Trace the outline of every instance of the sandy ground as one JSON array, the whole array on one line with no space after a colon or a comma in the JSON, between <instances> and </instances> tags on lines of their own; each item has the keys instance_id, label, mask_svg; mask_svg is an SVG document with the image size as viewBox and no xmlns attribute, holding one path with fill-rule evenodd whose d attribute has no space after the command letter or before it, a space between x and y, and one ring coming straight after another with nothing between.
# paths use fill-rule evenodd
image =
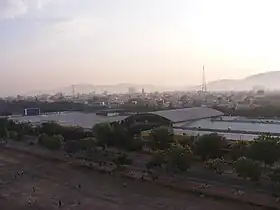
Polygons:
<instances>
[{"instance_id":1,"label":"sandy ground","mask_svg":"<svg viewBox=\"0 0 280 210\"><path fill-rule=\"evenodd\" d=\"M128 180L103 174L93 171L89 171L85 169L75 169L66 164L50 162L26 155L10 151L6 151L0 150L0 210L7 210L40 209L48 210L55 209L69 209L92 210L96 209L111 210L141 210L159 209L198 210L224 210L250 210L255 209L250 206L204 198L190 194L180 193L157 186L151 183ZM61 200L61 206L58 205Z\"/></svg>"}]
</instances>

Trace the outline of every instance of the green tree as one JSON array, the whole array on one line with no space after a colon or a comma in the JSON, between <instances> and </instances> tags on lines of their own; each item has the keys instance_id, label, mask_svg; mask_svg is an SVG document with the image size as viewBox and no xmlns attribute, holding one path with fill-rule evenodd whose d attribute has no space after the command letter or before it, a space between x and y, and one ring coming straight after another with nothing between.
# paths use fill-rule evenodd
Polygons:
<instances>
[{"instance_id":1,"label":"green tree","mask_svg":"<svg viewBox=\"0 0 280 210\"><path fill-rule=\"evenodd\" d=\"M7 128L8 120L5 118L0 118L0 138L7 138L8 136L8 132Z\"/></svg>"},{"instance_id":2,"label":"green tree","mask_svg":"<svg viewBox=\"0 0 280 210\"><path fill-rule=\"evenodd\" d=\"M48 122L46 123L42 123L40 127L40 133L44 133L50 136L60 134L62 134L64 130L64 127L55 122Z\"/></svg>"},{"instance_id":3,"label":"green tree","mask_svg":"<svg viewBox=\"0 0 280 210\"><path fill-rule=\"evenodd\" d=\"M248 154L249 144L251 144L247 141L237 141L230 145L230 154L233 161L236 161L238 158L246 156L247 152Z\"/></svg>"},{"instance_id":4,"label":"green tree","mask_svg":"<svg viewBox=\"0 0 280 210\"><path fill-rule=\"evenodd\" d=\"M224 153L224 150L228 147L228 143L226 139L222 136L219 135L215 133L211 133L213 134L202 135L204 136L199 137L197 141L195 143L195 153L200 156L203 160L209 159L218 158L222 157Z\"/></svg>"},{"instance_id":5,"label":"green tree","mask_svg":"<svg viewBox=\"0 0 280 210\"><path fill-rule=\"evenodd\" d=\"M173 133L168 130L169 129L162 127L160 127L153 130L152 129L151 136L151 140L149 144L151 149L154 150L164 150L170 147L173 141Z\"/></svg>"},{"instance_id":6,"label":"green tree","mask_svg":"<svg viewBox=\"0 0 280 210\"><path fill-rule=\"evenodd\" d=\"M218 158L214 158L216 159L210 159L205 162L205 168L206 168L215 172L219 174L222 174L224 170L225 164L225 163L224 159Z\"/></svg>"},{"instance_id":7,"label":"green tree","mask_svg":"<svg viewBox=\"0 0 280 210\"><path fill-rule=\"evenodd\" d=\"M18 133L15 131L10 131L8 132L9 134L10 139L14 140L18 140Z\"/></svg>"},{"instance_id":8,"label":"green tree","mask_svg":"<svg viewBox=\"0 0 280 210\"><path fill-rule=\"evenodd\" d=\"M121 154L117 154L117 155L113 162L117 165L118 169L119 168L125 165L131 165L132 163L132 159L128 157L128 155L124 153L119 153Z\"/></svg>"},{"instance_id":9,"label":"green tree","mask_svg":"<svg viewBox=\"0 0 280 210\"><path fill-rule=\"evenodd\" d=\"M79 140L70 140L65 142L65 146L64 148L66 153L70 156L74 155L75 154L81 149L81 144L80 146Z\"/></svg>"},{"instance_id":10,"label":"green tree","mask_svg":"<svg viewBox=\"0 0 280 210\"><path fill-rule=\"evenodd\" d=\"M20 133L23 135L33 135L35 134L33 126L30 122L21 122L23 123L19 123L18 126L19 126L18 131Z\"/></svg>"},{"instance_id":11,"label":"green tree","mask_svg":"<svg viewBox=\"0 0 280 210\"><path fill-rule=\"evenodd\" d=\"M61 130L61 135L63 135L63 136L65 140L65 141L72 140L77 140L85 138L86 136L85 132L83 128L78 126L64 126Z\"/></svg>"},{"instance_id":12,"label":"green tree","mask_svg":"<svg viewBox=\"0 0 280 210\"><path fill-rule=\"evenodd\" d=\"M280 195L280 166L279 164L275 164L275 165L271 167L271 170L269 174L270 180L271 180L273 184L272 188L273 195L279 197Z\"/></svg>"},{"instance_id":13,"label":"green tree","mask_svg":"<svg viewBox=\"0 0 280 210\"><path fill-rule=\"evenodd\" d=\"M104 150L108 145L112 144L112 134L113 130L112 126L108 123L99 123L95 125L94 125L92 129L93 133L94 136L96 137L98 145L103 147Z\"/></svg>"},{"instance_id":14,"label":"green tree","mask_svg":"<svg viewBox=\"0 0 280 210\"><path fill-rule=\"evenodd\" d=\"M127 129L123 126L117 123L113 125L111 131L111 135L110 133L111 138L110 145L113 146L114 146L120 149L128 149L130 145L133 138L132 137L129 133Z\"/></svg>"},{"instance_id":15,"label":"green tree","mask_svg":"<svg viewBox=\"0 0 280 210\"><path fill-rule=\"evenodd\" d=\"M49 137L49 138L45 143L44 145L47 149L52 150L59 150L61 147L62 142L61 141L59 138L55 137Z\"/></svg>"},{"instance_id":16,"label":"green tree","mask_svg":"<svg viewBox=\"0 0 280 210\"><path fill-rule=\"evenodd\" d=\"M195 146L195 137L191 136L184 135L179 137L178 138L178 143L184 147L188 147L192 150L194 150Z\"/></svg>"},{"instance_id":17,"label":"green tree","mask_svg":"<svg viewBox=\"0 0 280 210\"><path fill-rule=\"evenodd\" d=\"M53 138L56 139L56 140L62 142L60 143L64 142L64 137L62 135L58 134L59 135L53 135Z\"/></svg>"},{"instance_id":18,"label":"green tree","mask_svg":"<svg viewBox=\"0 0 280 210\"><path fill-rule=\"evenodd\" d=\"M128 151L141 151L143 147L143 143L144 144L142 140L140 139L142 138L132 138L125 149Z\"/></svg>"},{"instance_id":19,"label":"green tree","mask_svg":"<svg viewBox=\"0 0 280 210\"><path fill-rule=\"evenodd\" d=\"M234 166L236 173L240 176L244 178L248 178L253 181L258 181L261 175L261 168L259 163L251 159L245 157L241 157L236 161Z\"/></svg>"},{"instance_id":20,"label":"green tree","mask_svg":"<svg viewBox=\"0 0 280 210\"><path fill-rule=\"evenodd\" d=\"M272 167L271 170L270 178L271 180L272 181L277 185L280 187L280 165L276 165Z\"/></svg>"},{"instance_id":21,"label":"green tree","mask_svg":"<svg viewBox=\"0 0 280 210\"><path fill-rule=\"evenodd\" d=\"M50 150L58 150L60 149L62 144L61 137L62 136L57 135L53 136L49 136L45 134L43 134L39 136L38 143L39 144L44 147Z\"/></svg>"},{"instance_id":22,"label":"green tree","mask_svg":"<svg viewBox=\"0 0 280 210\"><path fill-rule=\"evenodd\" d=\"M268 135L263 135L265 136L261 136L257 139L252 142L248 150L248 152L247 157L251 158L251 159L264 162L266 165L270 165L276 162L280 158L279 139Z\"/></svg>"},{"instance_id":23,"label":"green tree","mask_svg":"<svg viewBox=\"0 0 280 210\"><path fill-rule=\"evenodd\" d=\"M191 149L187 146L183 147L182 145L178 144L172 144L172 146L167 150L166 155L166 162L167 160L166 167L167 165L167 170L171 172L183 172L187 171L190 166L190 161L192 154L192 153Z\"/></svg>"},{"instance_id":24,"label":"green tree","mask_svg":"<svg viewBox=\"0 0 280 210\"><path fill-rule=\"evenodd\" d=\"M151 159L146 163L146 167L148 171L149 170L153 168L162 168L163 166L166 162L166 155L164 151L157 150L159 151L156 151L152 154Z\"/></svg>"},{"instance_id":25,"label":"green tree","mask_svg":"<svg viewBox=\"0 0 280 210\"><path fill-rule=\"evenodd\" d=\"M87 137L89 138L83 138L85 139L78 140L79 146L80 144L79 148L82 150L86 151L93 150L95 148L96 144L96 139L91 137Z\"/></svg>"},{"instance_id":26,"label":"green tree","mask_svg":"<svg viewBox=\"0 0 280 210\"><path fill-rule=\"evenodd\" d=\"M38 145L43 145L45 140L48 138L48 135L44 133L43 133L39 135L38 138L38 143L37 141Z\"/></svg>"}]
</instances>

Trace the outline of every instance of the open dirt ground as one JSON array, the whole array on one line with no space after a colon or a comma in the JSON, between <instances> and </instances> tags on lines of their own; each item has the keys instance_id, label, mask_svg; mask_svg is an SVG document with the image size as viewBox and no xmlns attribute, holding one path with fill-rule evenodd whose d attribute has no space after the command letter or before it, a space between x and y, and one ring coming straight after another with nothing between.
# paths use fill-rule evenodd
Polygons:
<instances>
[{"instance_id":1,"label":"open dirt ground","mask_svg":"<svg viewBox=\"0 0 280 210\"><path fill-rule=\"evenodd\" d=\"M250 206L195 196L195 195L177 192L146 182L134 181L115 177L97 172L84 169L76 169L67 164L51 162L43 160L27 155L5 150L0 150L0 210L13 210L36 209L48 210L57 209L69 209L92 210L96 209L109 210L150 210L152 209L205 210L251 210L256 208Z\"/></svg>"}]
</instances>

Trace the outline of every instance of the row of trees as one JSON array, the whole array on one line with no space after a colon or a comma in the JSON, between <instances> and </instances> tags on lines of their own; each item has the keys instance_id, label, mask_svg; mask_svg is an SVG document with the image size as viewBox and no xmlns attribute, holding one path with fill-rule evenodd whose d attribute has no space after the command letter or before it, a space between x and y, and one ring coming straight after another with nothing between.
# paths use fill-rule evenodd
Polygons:
<instances>
[{"instance_id":1,"label":"row of trees","mask_svg":"<svg viewBox=\"0 0 280 210\"><path fill-rule=\"evenodd\" d=\"M50 136L57 135L62 135L65 140L78 140L87 137L91 136L92 138L92 133L90 132L85 132L83 128L75 126L62 126L54 122L43 123L43 124L37 126L33 126L30 122L25 122L17 123L13 121L6 118L1 118L0 121L0 138L9 137L13 137L11 138L16 139L16 137L33 136L38 136L41 134L45 134ZM20 140L20 138L17 139Z\"/></svg>"},{"instance_id":2,"label":"row of trees","mask_svg":"<svg viewBox=\"0 0 280 210\"><path fill-rule=\"evenodd\" d=\"M221 136L217 134L211 134L200 136L194 138L186 136L183 138L177 140L171 137L173 136L166 129L160 128L152 131L151 134L150 148L155 151L151 159L147 164L147 168L164 169L168 172L184 172L191 166L191 162L199 157L203 161L205 161L205 167L217 173L222 174L224 170L231 168L240 177L254 181L259 181L262 176L270 178L270 179L279 193L280 189L280 142L279 138L274 137L267 135L261 136L253 141L239 141L231 143Z\"/></svg>"},{"instance_id":3,"label":"row of trees","mask_svg":"<svg viewBox=\"0 0 280 210\"><path fill-rule=\"evenodd\" d=\"M213 170L221 174L226 167L232 167L240 177L247 178L257 182L262 174L267 175L276 183L280 181L277 179L279 171L277 163L280 159L280 144L279 139L268 135L259 137L259 138L253 141L239 141L231 144L223 137L215 133L196 137L197 138L186 136L179 139L174 138L174 134L165 128L157 128L151 131L151 138L146 142L141 141L138 143L143 145L139 149L139 150L144 147L152 150L152 155L151 159L147 164L147 169L163 169L167 172L185 172L191 166L191 162L198 157L203 161L205 161L206 168ZM124 128L118 126L112 127L108 124L100 124L93 127L93 132L99 142L103 142L102 145L117 147L121 149L127 149L126 144L133 140L127 137L123 138L115 134L116 130ZM118 141L121 139L126 139L126 141ZM268 170L264 170L268 165ZM109 140L114 142L115 143L109 142Z\"/></svg>"},{"instance_id":4,"label":"row of trees","mask_svg":"<svg viewBox=\"0 0 280 210\"><path fill-rule=\"evenodd\" d=\"M5 139L12 139L18 141L23 141L25 138L30 140L32 136L36 136L38 141L27 141L31 144L37 143L38 145L53 151L62 149L70 155L74 155L75 153L82 152L88 157L92 156L93 153L97 151L97 147L101 147L105 150L108 146L121 148L132 151L142 149L142 143L137 139L132 138L126 130L118 124L113 125L109 124L98 124L93 130L97 138L94 138L92 132L85 132L83 128L79 127L66 126L62 126L54 122L44 123L38 126L33 126L29 123L16 123L5 118L1 118L0 121L0 138ZM120 152L110 159L119 166L125 164L129 164L133 161L124 153Z\"/></svg>"},{"instance_id":5,"label":"row of trees","mask_svg":"<svg viewBox=\"0 0 280 210\"><path fill-rule=\"evenodd\" d=\"M27 123L17 124L11 121L5 120L0 120L0 137L12 136L19 141L19 136L30 135L39 135L38 144L43 146L51 150L57 150L63 148L69 154L74 154L80 151L84 151L87 155L95 152L97 147L101 147L104 151L109 147L117 148L121 153L115 158L115 162L130 163L124 151L140 151L144 149L148 150L152 153L150 161L147 164L147 169L163 170L169 173L173 172L186 172L194 160L200 159L205 162L205 167L221 174L224 167L232 167L240 177L248 178L254 181L259 180L261 176L267 176L274 182L276 186L280 187L280 169L279 165L280 157L280 144L279 139L268 135L262 136L255 140L250 142L246 141L239 141L231 144L223 137L217 134L211 134L194 137L185 136L176 139L171 130L163 127L157 128L152 130L149 140L144 141L140 138L132 135L126 127L121 124L115 123L111 124L107 123L96 124L92 129L92 133L86 134L82 128L76 127L67 127L61 126L55 123L45 123L38 127L34 127Z\"/></svg>"}]
</instances>

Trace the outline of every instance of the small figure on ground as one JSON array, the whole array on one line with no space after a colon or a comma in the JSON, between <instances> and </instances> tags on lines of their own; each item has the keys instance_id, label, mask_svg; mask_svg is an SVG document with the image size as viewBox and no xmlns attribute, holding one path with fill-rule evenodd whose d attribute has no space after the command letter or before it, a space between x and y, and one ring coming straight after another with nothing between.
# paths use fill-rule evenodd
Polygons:
<instances>
[{"instance_id":1,"label":"small figure on ground","mask_svg":"<svg viewBox=\"0 0 280 210\"><path fill-rule=\"evenodd\" d=\"M61 208L62 206L62 201L60 199L58 202L58 207Z\"/></svg>"}]
</instances>

